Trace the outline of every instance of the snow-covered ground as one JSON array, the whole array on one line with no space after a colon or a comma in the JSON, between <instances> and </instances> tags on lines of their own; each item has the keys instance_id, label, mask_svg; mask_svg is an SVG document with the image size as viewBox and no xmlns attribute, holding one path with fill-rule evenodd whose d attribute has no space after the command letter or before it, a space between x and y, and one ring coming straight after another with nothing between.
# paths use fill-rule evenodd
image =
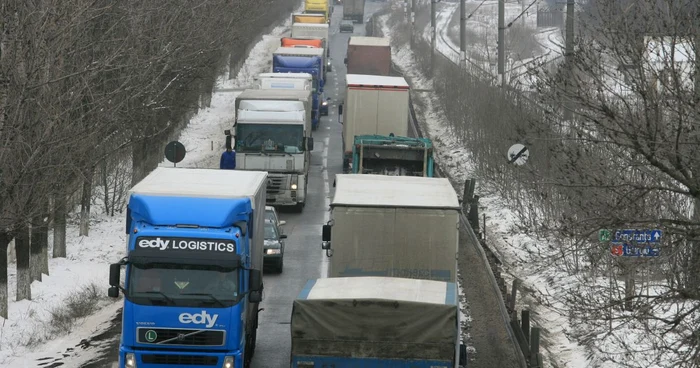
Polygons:
<instances>
[{"instance_id":1,"label":"snow-covered ground","mask_svg":"<svg viewBox=\"0 0 700 368\"><path fill-rule=\"evenodd\" d=\"M32 283L32 301L9 302L9 319L0 318L0 368L36 367L38 358L52 357L76 346L84 338L107 327L107 323L121 307L121 303L107 299L109 264L117 261L126 254L126 238L123 215L108 217L98 205L92 211L89 237L78 237L78 221L71 217L67 231L67 258L49 259L50 276L44 276L42 282ZM180 135L179 140L187 149L186 157L177 167L193 167L218 168L218 160L224 146L224 130L229 128L234 116L234 99L240 92L221 91L213 93L210 107L200 109ZM235 89L250 86L255 75L269 70L272 51L278 47L281 35L289 30L290 20L276 28L256 44L236 78L227 80L228 70L219 78L215 90ZM63 326L54 326L52 315L66 304L66 299L82 288L95 284L98 294L106 296L98 302L99 312L77 320L70 331ZM16 293L16 266L10 263L9 271L9 300L14 300ZM73 365L89 360L89 356L74 357ZM159 166L172 166L170 162L164 160Z\"/></svg>"},{"instance_id":2,"label":"snow-covered ground","mask_svg":"<svg viewBox=\"0 0 700 368\"><path fill-rule=\"evenodd\" d=\"M560 240L535 238L520 232L517 227L517 217L498 196L491 194L485 185L476 189L480 197L481 210L486 216L486 237L504 265L503 274L508 285L515 277L522 281L521 291L528 288L527 294L520 293L517 308L530 310L534 325L543 328L541 349L547 366L574 368L592 367L610 368L623 366L615 361L632 362L651 367L668 367L667 358L660 359L641 327L617 322L613 322L614 335L586 336L590 331L590 326L572 319L562 311L570 308L560 302L569 289L583 280L571 276L552 263L547 263L554 251L567 244ZM466 178L473 177L473 163L470 154L458 140L458 136L446 122L438 106L437 96L425 94L413 95L424 107L425 126L426 132L434 142L440 166L447 171L455 183L463 183ZM511 70L524 69L523 64L531 65L560 58L563 42L559 28L540 29L534 36L544 51L542 55L515 63ZM458 16L459 5L446 3L437 15L438 42L437 50L457 64L459 60L459 47L452 42L446 33L451 16ZM430 80L421 75L412 52L407 46L393 50L392 60L411 78L415 89L430 89ZM487 28L483 32L492 32L489 39L496 40L497 11L493 5L490 9L475 13L477 27ZM520 4L506 5L506 24L521 12ZM596 351L590 350L577 341L577 336L585 336L596 345ZM605 278L586 280L590 283L604 284L611 282ZM429 24L421 33L426 41L430 40ZM536 27L531 19L526 19L524 24ZM384 35L391 35L391 30L384 26ZM490 74L496 75L495 63ZM629 346L638 347L635 351L630 351ZM483 43L481 53L487 54ZM458 193L462 193L462 188L455 188ZM530 11L532 18L536 17L534 11ZM384 23L389 16L383 16Z\"/></svg>"},{"instance_id":3,"label":"snow-covered ground","mask_svg":"<svg viewBox=\"0 0 700 368\"><path fill-rule=\"evenodd\" d=\"M538 49L533 51L534 55L530 57L524 57L511 50L506 50L507 58L505 67L507 80L510 85L531 86L534 81L528 71L534 67L540 66L554 61L561 58L563 43L562 32L558 27L537 28L536 5L523 13L523 9L520 3L505 3L505 25L513 22L513 26L506 30L506 38L512 32L520 32L519 26L535 32L533 36ZM469 67L477 69L496 78L498 74L497 62L498 58L497 44L498 36L498 16L497 9L498 1L488 1L472 0L466 2L467 16L472 15L466 22L468 40L465 46L465 54ZM453 18L459 18L459 3L442 3L441 7L436 14L436 26L438 34L436 48L444 55L455 63L459 62L460 49L458 42L460 29L459 22L451 23ZM424 37L429 41L430 33L429 28L425 30ZM527 1L526 7L531 2Z\"/></svg>"},{"instance_id":4,"label":"snow-covered ground","mask_svg":"<svg viewBox=\"0 0 700 368\"><path fill-rule=\"evenodd\" d=\"M528 262L532 261L531 253L542 241L513 232L516 222L516 216L500 203L499 198L485 193L478 188L483 212L486 216L487 237L495 248L504 264L504 271L523 280L524 285L535 290L539 294L547 294L546 287L566 286L564 275L559 275L562 282L553 285L549 280L552 275L548 272L541 274L531 272L536 269ZM473 161L469 152L459 141L458 137L446 121L437 101L437 95L419 94L413 97L421 101L423 108L421 115L425 117L425 131L435 144L437 157L441 167L449 173L453 182L462 183L468 178L473 176ZM568 333L571 328L568 319L557 312L558 304L553 304L548 307L537 304L526 304L518 303L518 309L525 307L531 310L536 325L544 330L542 352L546 360L556 363L559 367L575 368L591 366L585 348L569 338ZM407 46L392 50L392 59L411 79L413 89L430 89L432 81L421 74L414 60L413 52ZM382 17L383 31L385 35L391 35L391 30L385 25L389 15ZM447 23L450 16L439 16L437 26ZM458 54L453 53L447 57L458 63ZM438 46L440 53L451 48ZM423 35L429 40L429 28ZM462 193L462 188L455 188L458 193ZM603 365L593 364L598 367L606 367ZM454 6L451 12L459 8Z\"/></svg>"}]
</instances>

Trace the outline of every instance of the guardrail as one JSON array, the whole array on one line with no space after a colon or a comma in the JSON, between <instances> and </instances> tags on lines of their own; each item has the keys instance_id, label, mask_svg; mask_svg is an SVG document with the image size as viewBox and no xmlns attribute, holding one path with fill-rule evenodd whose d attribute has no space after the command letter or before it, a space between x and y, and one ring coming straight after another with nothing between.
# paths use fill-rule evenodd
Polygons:
<instances>
[{"instance_id":1,"label":"guardrail","mask_svg":"<svg viewBox=\"0 0 700 368\"><path fill-rule=\"evenodd\" d=\"M460 214L460 222L466 230L469 240L474 244L480 259L487 265L489 283L494 292L501 295L498 305L501 317L508 333L511 343L521 354L517 355L520 368L542 368L542 357L539 351L540 329L535 327L530 329L529 310L522 311L522 323L518 320L515 305L517 291L518 279L514 280L512 295L507 293L503 279L499 274L497 278L493 268L502 264L494 252L487 248L486 244L481 241L474 231L475 227L479 231L478 216L478 196L473 196L474 186L474 180L468 180L466 184ZM409 105L410 133L415 137L421 138L425 137L420 127L411 96L409 96ZM376 24L376 14L366 24L366 36L382 36L381 31ZM434 168L435 176L446 178L451 181L453 180L441 170L437 161ZM392 60L392 75L402 76L404 75ZM471 222L465 213L465 206L472 217ZM419 92L430 92L430 90L415 90ZM443 54L436 54L446 58ZM483 234L485 234L485 220ZM506 307L507 302L511 308Z\"/></svg>"},{"instance_id":2,"label":"guardrail","mask_svg":"<svg viewBox=\"0 0 700 368\"><path fill-rule=\"evenodd\" d=\"M466 230L470 241L474 244L479 256L483 263L487 265L489 282L491 288L499 295L503 295L491 266L481 242L475 233L463 210L460 213L460 221ZM526 360L522 347L513 329L513 325L511 321L510 315L506 307L505 302L501 296L498 304L499 310L512 344L517 347L517 350L524 354L519 355L520 368L533 368L536 366L530 366ZM411 121L410 127L413 133L416 137L425 138L420 128L413 104L412 99L409 98L410 121ZM444 173L436 161L435 166L436 176L450 179L449 176ZM392 69L398 70L392 62ZM463 197L463 204L464 204L467 199Z\"/></svg>"}]
</instances>

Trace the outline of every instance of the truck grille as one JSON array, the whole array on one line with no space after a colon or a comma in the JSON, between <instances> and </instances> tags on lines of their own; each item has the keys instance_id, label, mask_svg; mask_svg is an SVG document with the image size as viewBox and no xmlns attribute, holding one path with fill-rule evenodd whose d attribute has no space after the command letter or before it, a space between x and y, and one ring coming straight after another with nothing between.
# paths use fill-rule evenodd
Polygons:
<instances>
[{"instance_id":1,"label":"truck grille","mask_svg":"<svg viewBox=\"0 0 700 368\"><path fill-rule=\"evenodd\" d=\"M223 346L225 341L225 330L208 330L186 329L149 328L148 328L137 328L137 342L144 344L175 345L200 346Z\"/></svg>"},{"instance_id":2,"label":"truck grille","mask_svg":"<svg viewBox=\"0 0 700 368\"><path fill-rule=\"evenodd\" d=\"M285 175L279 176L268 174L268 180L267 184L266 191L268 195L268 199L270 194L278 194L285 190L289 187L287 180L288 176Z\"/></svg>"},{"instance_id":3,"label":"truck grille","mask_svg":"<svg viewBox=\"0 0 700 368\"><path fill-rule=\"evenodd\" d=\"M214 356L186 355L177 355L155 354L143 354L141 357L142 362L146 364L180 365L216 366L218 365L218 357Z\"/></svg>"}]
</instances>

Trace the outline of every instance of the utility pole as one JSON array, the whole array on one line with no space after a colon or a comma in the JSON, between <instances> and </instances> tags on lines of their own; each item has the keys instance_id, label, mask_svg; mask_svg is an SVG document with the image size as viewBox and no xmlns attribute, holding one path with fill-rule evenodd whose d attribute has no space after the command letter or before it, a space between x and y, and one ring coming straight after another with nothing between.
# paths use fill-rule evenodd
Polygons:
<instances>
[{"instance_id":1,"label":"utility pole","mask_svg":"<svg viewBox=\"0 0 700 368\"><path fill-rule=\"evenodd\" d=\"M460 69L466 69L466 11L465 0L460 0Z\"/></svg>"},{"instance_id":2,"label":"utility pole","mask_svg":"<svg viewBox=\"0 0 700 368\"><path fill-rule=\"evenodd\" d=\"M436 5L438 0L431 0L431 61L430 70L431 76L433 76L435 64L436 39Z\"/></svg>"},{"instance_id":3,"label":"utility pole","mask_svg":"<svg viewBox=\"0 0 700 368\"><path fill-rule=\"evenodd\" d=\"M411 29L410 41L411 49L414 49L415 45L414 35L415 33L415 16L416 4L416 0L411 0L410 19L410 26L411 24L410 31Z\"/></svg>"},{"instance_id":4,"label":"utility pole","mask_svg":"<svg viewBox=\"0 0 700 368\"><path fill-rule=\"evenodd\" d=\"M505 79L505 42L504 38L505 34L505 0L499 0L498 5L498 74L500 74L502 79L502 88L505 88L506 84Z\"/></svg>"},{"instance_id":5,"label":"utility pole","mask_svg":"<svg viewBox=\"0 0 700 368\"><path fill-rule=\"evenodd\" d=\"M565 61L567 77L565 84L566 89L564 105L564 120L569 122L573 117L572 106L570 97L573 93L572 89L574 80L573 67L574 37L574 16L575 0L567 0L566 32L565 47Z\"/></svg>"},{"instance_id":6,"label":"utility pole","mask_svg":"<svg viewBox=\"0 0 700 368\"><path fill-rule=\"evenodd\" d=\"M524 13L525 13L527 7L526 4L526 0L520 0L521 4L521 13L523 14L521 17L521 23L523 27L525 26L525 22L526 16Z\"/></svg>"}]
</instances>

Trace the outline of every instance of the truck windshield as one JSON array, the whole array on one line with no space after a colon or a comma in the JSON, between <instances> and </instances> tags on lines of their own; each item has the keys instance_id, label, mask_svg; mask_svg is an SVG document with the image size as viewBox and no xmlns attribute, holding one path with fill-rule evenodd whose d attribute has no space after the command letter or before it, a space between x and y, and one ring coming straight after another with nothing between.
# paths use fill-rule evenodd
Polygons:
<instances>
[{"instance_id":1,"label":"truck windshield","mask_svg":"<svg viewBox=\"0 0 700 368\"><path fill-rule=\"evenodd\" d=\"M242 124L238 123L236 127L237 131L236 138L236 151L243 153L256 153L260 152L277 153L299 153L304 151L303 138L303 126L299 125L275 124Z\"/></svg>"},{"instance_id":2,"label":"truck windshield","mask_svg":"<svg viewBox=\"0 0 700 368\"><path fill-rule=\"evenodd\" d=\"M130 300L137 304L200 307L228 307L234 305L239 299L239 284L238 269L223 269L213 266L158 263L151 263L147 264L132 264L130 268L129 283L127 291Z\"/></svg>"}]
</instances>

